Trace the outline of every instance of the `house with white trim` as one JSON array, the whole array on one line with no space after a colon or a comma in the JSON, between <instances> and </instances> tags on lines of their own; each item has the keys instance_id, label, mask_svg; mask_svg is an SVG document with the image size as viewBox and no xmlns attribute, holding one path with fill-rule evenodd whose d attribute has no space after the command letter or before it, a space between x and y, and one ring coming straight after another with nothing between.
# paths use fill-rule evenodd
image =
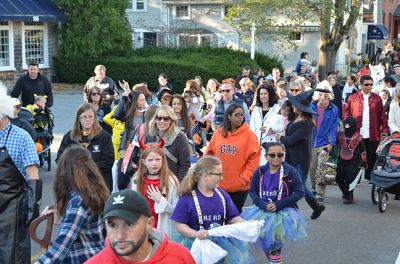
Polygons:
<instances>
[{"instance_id":1,"label":"house with white trim","mask_svg":"<svg viewBox=\"0 0 400 264\"><path fill-rule=\"evenodd\" d=\"M1 0L0 9L0 80L6 84L8 88L12 88L19 77L27 72L28 64L32 61L38 62L41 74L46 75L48 78L52 77L53 56L55 56L58 44L57 28L59 23L66 20L65 14L49 0L43 0L39 1L33 0Z\"/></svg>"},{"instance_id":2,"label":"house with white trim","mask_svg":"<svg viewBox=\"0 0 400 264\"><path fill-rule=\"evenodd\" d=\"M236 49L250 50L250 43L243 41L243 36L237 28L233 26L224 18L228 8L225 1L217 0L213 1L207 0L129 0L129 7L126 12L127 16L132 28L133 34L132 38L134 48L139 48L149 46L169 46L182 47L195 44L197 45L226 46ZM283 58L284 68L294 68L301 52L306 51L309 53L309 60L319 60L319 47L320 27L318 23L309 21L302 29L302 32L294 32L292 40L297 46L297 50L293 49L282 49L280 43L273 40L266 35L258 36L258 40L256 44L256 50L270 55L278 55ZM345 41L340 49L337 60L337 69L345 72L349 53L358 53L361 49L361 38L359 37L361 30L361 18L356 27L355 34L352 34L352 41Z\"/></svg>"}]
</instances>

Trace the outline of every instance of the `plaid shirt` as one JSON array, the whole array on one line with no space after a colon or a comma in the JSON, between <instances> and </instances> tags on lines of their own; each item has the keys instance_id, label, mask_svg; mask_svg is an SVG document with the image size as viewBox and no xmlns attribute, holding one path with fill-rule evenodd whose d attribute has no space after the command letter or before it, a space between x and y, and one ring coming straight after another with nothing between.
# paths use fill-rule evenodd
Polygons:
<instances>
[{"instance_id":1,"label":"plaid shirt","mask_svg":"<svg viewBox=\"0 0 400 264\"><path fill-rule=\"evenodd\" d=\"M39 165L39 161L38 156L35 145L30 135L24 130L14 125L13 126L10 121L7 126L0 130L0 147L6 146L7 149L12 160L16 166L23 177L27 180L28 178L26 171L26 167L34 164ZM6 143L7 134L10 128L12 126L10 133Z\"/></svg>"},{"instance_id":2,"label":"plaid shirt","mask_svg":"<svg viewBox=\"0 0 400 264\"><path fill-rule=\"evenodd\" d=\"M105 227L101 220L101 215L94 215L84 204L80 196L76 193L72 193L65 214L62 219L57 237L52 245L45 254L41 256L38 262L42 264L47 263L72 263L82 264L104 248L104 240L103 231Z\"/></svg>"}]
</instances>

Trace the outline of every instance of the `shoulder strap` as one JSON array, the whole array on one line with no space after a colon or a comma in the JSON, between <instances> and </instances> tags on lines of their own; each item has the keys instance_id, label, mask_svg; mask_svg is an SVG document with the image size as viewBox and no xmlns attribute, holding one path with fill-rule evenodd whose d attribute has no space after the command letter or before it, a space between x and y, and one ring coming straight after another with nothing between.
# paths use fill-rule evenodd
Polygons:
<instances>
[{"instance_id":1,"label":"shoulder strap","mask_svg":"<svg viewBox=\"0 0 400 264\"><path fill-rule=\"evenodd\" d=\"M164 152L167 157L175 163L177 164L178 163L178 159L170 152L169 151L164 145L163 150Z\"/></svg>"},{"instance_id":2,"label":"shoulder strap","mask_svg":"<svg viewBox=\"0 0 400 264\"><path fill-rule=\"evenodd\" d=\"M226 223L226 212L227 214L226 206L226 202L225 198L222 194L218 188L215 189L215 190L217 194L218 194L221 199L223 206L224 212L223 225L227 224Z\"/></svg>"},{"instance_id":3,"label":"shoulder strap","mask_svg":"<svg viewBox=\"0 0 400 264\"><path fill-rule=\"evenodd\" d=\"M197 212L198 218L200 229L204 229L204 225L203 218L200 206L197 195L195 191L196 190L192 190L192 195L195 205L196 210Z\"/></svg>"}]
</instances>

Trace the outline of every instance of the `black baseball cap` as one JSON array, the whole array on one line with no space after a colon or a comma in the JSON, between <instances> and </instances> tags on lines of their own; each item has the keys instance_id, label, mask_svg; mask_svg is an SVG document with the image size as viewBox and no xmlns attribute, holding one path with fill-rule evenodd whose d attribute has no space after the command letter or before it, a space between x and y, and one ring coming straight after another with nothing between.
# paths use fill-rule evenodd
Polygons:
<instances>
[{"instance_id":1,"label":"black baseball cap","mask_svg":"<svg viewBox=\"0 0 400 264\"><path fill-rule=\"evenodd\" d=\"M123 191L116 192L111 195L106 202L104 209L104 214L103 219L107 219L109 217L116 217L121 218L132 224L133 224L143 215L149 217L151 216L149 206L147 202L143 196L139 193L135 191L131 190L121 190Z\"/></svg>"}]
</instances>

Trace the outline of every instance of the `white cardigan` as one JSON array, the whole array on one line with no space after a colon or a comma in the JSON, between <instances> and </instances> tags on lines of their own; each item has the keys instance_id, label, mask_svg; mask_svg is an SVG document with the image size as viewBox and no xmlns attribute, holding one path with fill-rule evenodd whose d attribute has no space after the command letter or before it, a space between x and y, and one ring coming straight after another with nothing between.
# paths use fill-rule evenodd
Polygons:
<instances>
[{"instance_id":1,"label":"white cardigan","mask_svg":"<svg viewBox=\"0 0 400 264\"><path fill-rule=\"evenodd\" d=\"M172 239L176 232L175 221L171 220L170 218L172 214L179 199L178 192L178 187L172 177L170 177L170 182L168 196L166 197L162 196L160 202L155 202L155 211L158 215L158 220L157 229L164 232ZM131 184L131 189L137 192L137 186L135 182L136 177L132 177ZM175 180L179 183L178 179Z\"/></svg>"},{"instance_id":2,"label":"white cardigan","mask_svg":"<svg viewBox=\"0 0 400 264\"><path fill-rule=\"evenodd\" d=\"M250 124L250 128L256 135L260 144L260 145L265 142L270 142L275 141L275 133L279 133L284 131L284 125L281 116L278 114L281 107L277 103L272 107L271 107L267 114L263 118L262 111L262 107L256 106L253 111L251 115ZM264 149L262 147L262 154L260 158L260 165L265 165L266 162ZM267 136L266 135L270 128L275 132L273 135ZM260 131L263 126L266 128L266 132L264 134Z\"/></svg>"},{"instance_id":3,"label":"white cardigan","mask_svg":"<svg viewBox=\"0 0 400 264\"><path fill-rule=\"evenodd\" d=\"M400 109L399 102L397 101L392 101L391 105L390 103L390 108L388 116L388 123L389 129L391 133L398 131L400 128Z\"/></svg>"}]
</instances>

